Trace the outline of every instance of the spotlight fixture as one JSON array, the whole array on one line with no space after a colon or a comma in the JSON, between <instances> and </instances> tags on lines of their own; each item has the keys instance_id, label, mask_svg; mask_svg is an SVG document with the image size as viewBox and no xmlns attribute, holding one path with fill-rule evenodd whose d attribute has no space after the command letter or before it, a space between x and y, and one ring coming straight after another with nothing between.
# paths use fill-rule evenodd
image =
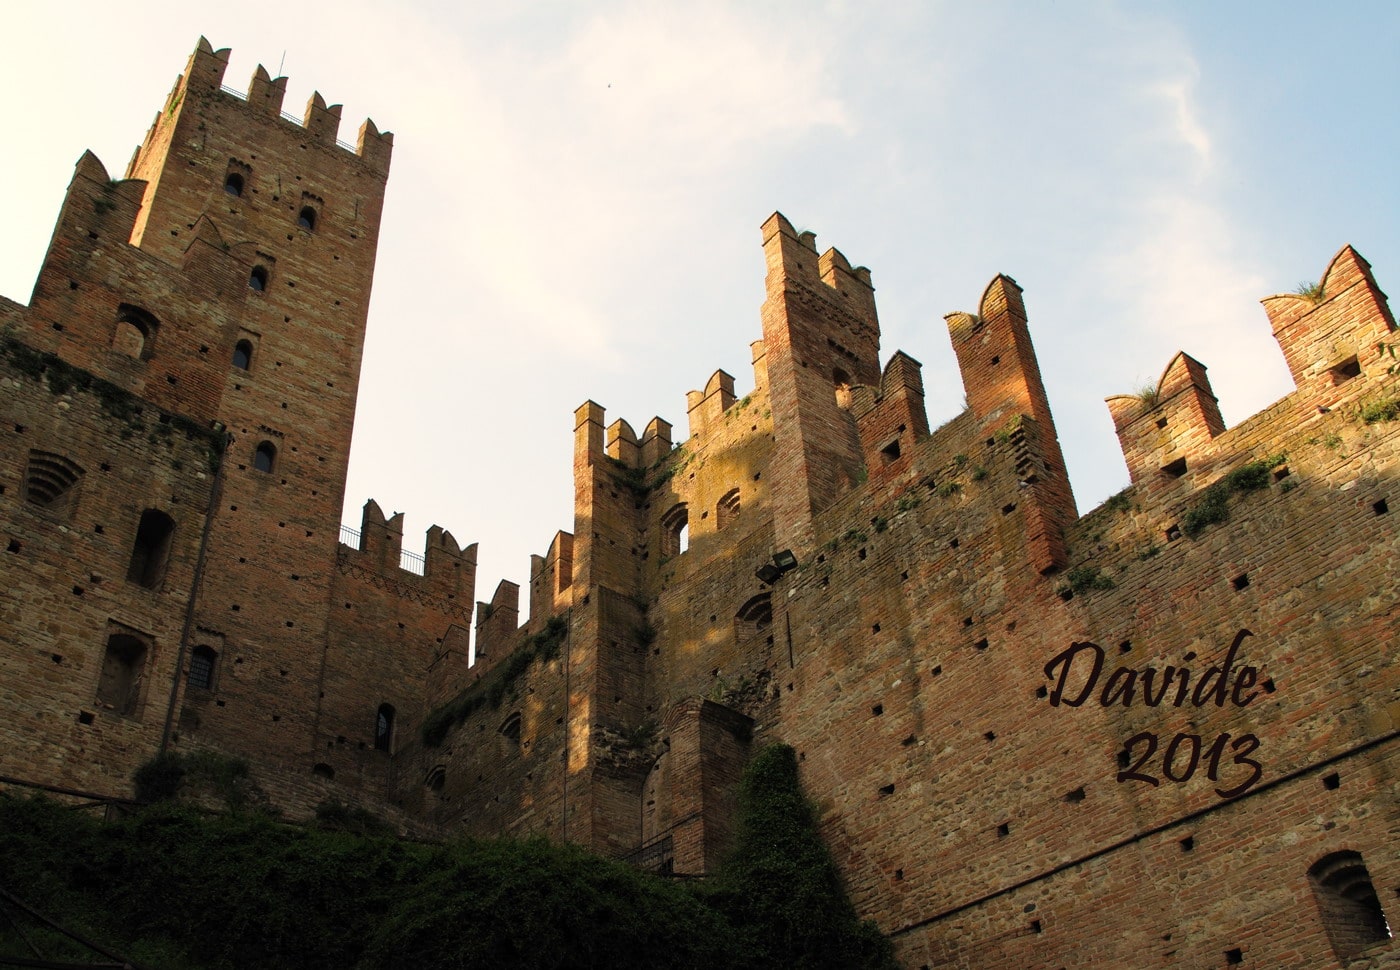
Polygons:
<instances>
[{"instance_id":1,"label":"spotlight fixture","mask_svg":"<svg viewBox=\"0 0 1400 970\"><path fill-rule=\"evenodd\" d=\"M755 570L756 577L762 582L770 585L783 574L797 567L798 561L794 553L789 548L773 554L770 562L763 564Z\"/></svg>"}]
</instances>

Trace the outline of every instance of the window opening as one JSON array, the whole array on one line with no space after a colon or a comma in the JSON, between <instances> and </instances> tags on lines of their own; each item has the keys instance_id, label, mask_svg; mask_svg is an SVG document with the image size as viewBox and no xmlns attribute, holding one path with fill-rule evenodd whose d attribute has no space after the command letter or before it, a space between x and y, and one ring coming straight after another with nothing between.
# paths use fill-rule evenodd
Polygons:
<instances>
[{"instance_id":1,"label":"window opening","mask_svg":"<svg viewBox=\"0 0 1400 970\"><path fill-rule=\"evenodd\" d=\"M276 457L276 447L270 442L264 441L257 446L254 456L254 469L268 474L273 471Z\"/></svg>"},{"instance_id":2,"label":"window opening","mask_svg":"<svg viewBox=\"0 0 1400 970\"><path fill-rule=\"evenodd\" d=\"M735 640L739 642L762 634L771 627L773 614L770 593L761 593L751 598L740 607L735 616L734 622Z\"/></svg>"},{"instance_id":3,"label":"window opening","mask_svg":"<svg viewBox=\"0 0 1400 970\"><path fill-rule=\"evenodd\" d=\"M124 304L118 310L111 350L136 359L145 360L150 359L154 345L154 340L158 326L156 318L148 312L137 307Z\"/></svg>"},{"instance_id":4,"label":"window opening","mask_svg":"<svg viewBox=\"0 0 1400 970\"><path fill-rule=\"evenodd\" d=\"M139 704L147 647L141 639L127 634L115 634L108 638L96 696L96 703L107 710L115 712L123 716L130 716L136 712Z\"/></svg>"},{"instance_id":5,"label":"window opening","mask_svg":"<svg viewBox=\"0 0 1400 970\"><path fill-rule=\"evenodd\" d=\"M386 703L380 705L377 712L374 745L376 750L387 752L392 751L392 746L395 710L392 705Z\"/></svg>"},{"instance_id":6,"label":"window opening","mask_svg":"<svg viewBox=\"0 0 1400 970\"><path fill-rule=\"evenodd\" d=\"M1348 359L1336 365L1330 369L1330 373L1333 385L1336 386L1361 375L1361 368L1357 357L1353 356Z\"/></svg>"},{"instance_id":7,"label":"window opening","mask_svg":"<svg viewBox=\"0 0 1400 970\"><path fill-rule=\"evenodd\" d=\"M845 409L849 408L851 401L851 378L849 374L839 367L833 370L833 379L835 398L838 407Z\"/></svg>"},{"instance_id":8,"label":"window opening","mask_svg":"<svg viewBox=\"0 0 1400 970\"><path fill-rule=\"evenodd\" d=\"M661 556L666 557L673 557L685 552L688 547L688 510L685 503L680 503L667 512L662 518L661 545Z\"/></svg>"},{"instance_id":9,"label":"window opening","mask_svg":"<svg viewBox=\"0 0 1400 970\"><path fill-rule=\"evenodd\" d=\"M166 568L174 527L174 520L162 510L146 509L142 514L138 525L126 579L152 590L158 586Z\"/></svg>"},{"instance_id":10,"label":"window opening","mask_svg":"<svg viewBox=\"0 0 1400 970\"><path fill-rule=\"evenodd\" d=\"M741 507L740 489L736 488L726 493L719 500L716 506L716 530L722 530L737 517Z\"/></svg>"},{"instance_id":11,"label":"window opening","mask_svg":"<svg viewBox=\"0 0 1400 970\"><path fill-rule=\"evenodd\" d=\"M520 742L522 730L522 715L517 711L508 716L498 729L500 734L508 740L516 744Z\"/></svg>"},{"instance_id":12,"label":"window opening","mask_svg":"<svg viewBox=\"0 0 1400 970\"><path fill-rule=\"evenodd\" d=\"M1338 960L1344 963L1371 945L1389 940L1392 935L1373 884L1359 852L1347 850L1328 854L1312 866L1308 875L1329 941Z\"/></svg>"},{"instance_id":13,"label":"window opening","mask_svg":"<svg viewBox=\"0 0 1400 970\"><path fill-rule=\"evenodd\" d=\"M245 371L250 369L251 359L253 352L253 347L251 342L247 340L240 340L235 346L232 358L232 363L234 367Z\"/></svg>"},{"instance_id":14,"label":"window opening","mask_svg":"<svg viewBox=\"0 0 1400 970\"><path fill-rule=\"evenodd\" d=\"M30 452L25 482L25 496L28 502L37 506L61 510L65 507L84 473L81 467L63 456L35 450Z\"/></svg>"},{"instance_id":15,"label":"window opening","mask_svg":"<svg viewBox=\"0 0 1400 970\"><path fill-rule=\"evenodd\" d=\"M303 229L310 231L315 230L317 219L317 214L315 209L310 206L305 206L300 211L298 218L298 226Z\"/></svg>"},{"instance_id":16,"label":"window opening","mask_svg":"<svg viewBox=\"0 0 1400 970\"><path fill-rule=\"evenodd\" d=\"M244 190L244 179L242 175L237 172L229 172L224 183L224 189L227 194L236 197L241 197Z\"/></svg>"},{"instance_id":17,"label":"window opening","mask_svg":"<svg viewBox=\"0 0 1400 970\"><path fill-rule=\"evenodd\" d=\"M198 645L192 652L187 681L189 687L212 691L217 658L217 653L211 648L205 645Z\"/></svg>"},{"instance_id":18,"label":"window opening","mask_svg":"<svg viewBox=\"0 0 1400 970\"><path fill-rule=\"evenodd\" d=\"M267 286L269 277L267 269L262 266L256 266L251 272L249 280L249 287L255 291L260 292L265 291Z\"/></svg>"}]
</instances>

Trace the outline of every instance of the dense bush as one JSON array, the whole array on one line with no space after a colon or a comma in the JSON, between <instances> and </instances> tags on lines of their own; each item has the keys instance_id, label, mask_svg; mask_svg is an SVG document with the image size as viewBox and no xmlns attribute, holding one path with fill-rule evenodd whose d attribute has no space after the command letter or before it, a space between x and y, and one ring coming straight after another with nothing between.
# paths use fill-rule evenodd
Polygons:
<instances>
[{"instance_id":1,"label":"dense bush","mask_svg":"<svg viewBox=\"0 0 1400 970\"><path fill-rule=\"evenodd\" d=\"M149 967L164 970L244 968L643 968L890 967L887 943L867 924L858 924L799 790L791 748L760 752L746 781L738 850L724 874L710 880L681 882L650 876L577 848L537 841L463 841L438 846L282 824L256 811L207 817L173 803L158 804L107 824L49 801L0 796L0 884L29 904ZM44 947L47 959L89 959L93 956L32 925L25 932ZM319 823L359 827L356 811L327 803ZM0 954L28 954L11 923L0 919Z\"/></svg>"}]
</instances>

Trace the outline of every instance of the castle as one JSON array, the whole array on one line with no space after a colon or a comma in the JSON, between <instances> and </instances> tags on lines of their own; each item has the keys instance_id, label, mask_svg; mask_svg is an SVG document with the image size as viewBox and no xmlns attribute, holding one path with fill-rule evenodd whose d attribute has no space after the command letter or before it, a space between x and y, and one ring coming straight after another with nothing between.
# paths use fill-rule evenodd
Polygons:
<instances>
[{"instance_id":1,"label":"castle","mask_svg":"<svg viewBox=\"0 0 1400 970\"><path fill-rule=\"evenodd\" d=\"M947 315L968 407L944 427L929 429L919 362L897 351L882 364L871 274L774 213L761 227L768 277L748 396L721 370L687 397L687 436L655 417L638 432L589 400L575 411L575 522L531 562L527 613L508 581L475 606L475 549L434 526L421 556L405 551L402 522L369 501L358 531L339 527L372 271L393 137L365 121L353 145L338 141L339 109L314 96L300 117L282 112L285 81L258 68L246 93L223 87L228 54L202 40L121 180L90 154L80 158L29 305L0 300L0 582L0 775L80 790L128 793L134 769L161 751L208 751L245 758L276 806L296 817L329 798L354 799L416 834L548 835L668 873L704 874L726 851L737 781L754 746L779 739L797 748L804 781L860 914L877 920L907 967L1400 967L1387 920L1400 912L1400 682L1390 658L1400 613L1397 537L1400 401L1394 318L1365 261L1347 246L1330 261L1316 291L1263 301L1297 390L1234 428L1224 427L1203 363L1178 353L1150 391L1108 400L1133 483L1082 517L1075 506L1017 283L997 275L974 312Z\"/></svg>"}]
</instances>

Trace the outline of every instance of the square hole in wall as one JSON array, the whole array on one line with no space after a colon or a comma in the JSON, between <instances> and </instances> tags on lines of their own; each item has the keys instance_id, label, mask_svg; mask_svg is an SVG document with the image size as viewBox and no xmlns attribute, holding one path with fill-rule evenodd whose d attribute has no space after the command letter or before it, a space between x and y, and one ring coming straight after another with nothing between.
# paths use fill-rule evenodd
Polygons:
<instances>
[{"instance_id":1,"label":"square hole in wall","mask_svg":"<svg viewBox=\"0 0 1400 970\"><path fill-rule=\"evenodd\" d=\"M1362 371L1357 357L1353 356L1331 367L1329 372L1334 386L1339 385L1359 376Z\"/></svg>"},{"instance_id":2,"label":"square hole in wall","mask_svg":"<svg viewBox=\"0 0 1400 970\"><path fill-rule=\"evenodd\" d=\"M1340 786L1340 779L1339 774L1334 772L1323 777L1322 780L1323 787L1328 790L1337 790Z\"/></svg>"},{"instance_id":3,"label":"square hole in wall","mask_svg":"<svg viewBox=\"0 0 1400 970\"><path fill-rule=\"evenodd\" d=\"M1231 582L1233 587L1237 591L1243 590L1251 584L1247 573L1236 576Z\"/></svg>"},{"instance_id":4,"label":"square hole in wall","mask_svg":"<svg viewBox=\"0 0 1400 970\"><path fill-rule=\"evenodd\" d=\"M1225 952L1226 964L1243 964L1242 948L1233 948Z\"/></svg>"},{"instance_id":5,"label":"square hole in wall","mask_svg":"<svg viewBox=\"0 0 1400 970\"><path fill-rule=\"evenodd\" d=\"M1163 473L1172 478L1180 478L1187 472L1187 462L1185 457L1181 457L1161 467Z\"/></svg>"},{"instance_id":6,"label":"square hole in wall","mask_svg":"<svg viewBox=\"0 0 1400 970\"><path fill-rule=\"evenodd\" d=\"M1387 514L1389 510L1387 501L1384 499L1380 499L1373 503L1372 507L1374 514L1379 515Z\"/></svg>"}]
</instances>

